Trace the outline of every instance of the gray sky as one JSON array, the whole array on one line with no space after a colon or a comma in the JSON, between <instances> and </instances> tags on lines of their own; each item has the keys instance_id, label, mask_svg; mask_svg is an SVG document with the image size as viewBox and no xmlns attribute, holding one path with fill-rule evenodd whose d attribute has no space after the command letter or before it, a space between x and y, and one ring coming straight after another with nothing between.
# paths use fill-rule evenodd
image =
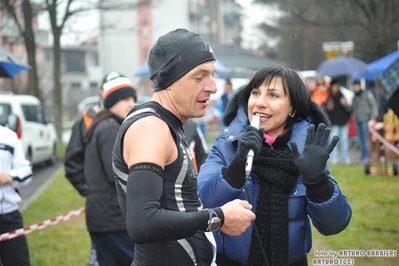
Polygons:
<instances>
[{"instance_id":1,"label":"gray sky","mask_svg":"<svg viewBox=\"0 0 399 266\"><path fill-rule=\"evenodd\" d=\"M263 5L256 4L252 4L250 0L236 0L244 9L243 20L243 30L242 34L243 42L243 47L247 49L255 49L261 44L262 38L259 37L264 35L258 30L256 25L263 21L267 21L270 23L274 23L274 21L279 15L278 9L271 6L266 7ZM269 45L276 45L276 40L268 40Z\"/></svg>"}]
</instances>

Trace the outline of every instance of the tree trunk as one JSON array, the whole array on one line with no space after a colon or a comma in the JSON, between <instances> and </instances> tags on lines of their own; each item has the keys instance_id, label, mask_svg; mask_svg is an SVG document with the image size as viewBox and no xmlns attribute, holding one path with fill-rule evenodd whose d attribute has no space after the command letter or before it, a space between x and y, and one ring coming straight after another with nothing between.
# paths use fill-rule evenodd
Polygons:
<instances>
[{"instance_id":1,"label":"tree trunk","mask_svg":"<svg viewBox=\"0 0 399 266\"><path fill-rule=\"evenodd\" d=\"M36 47L35 36L32 27L32 18L33 20L31 4L29 0L23 0L22 6L24 18L24 26L25 30L22 34L24 38L25 45L28 56L28 63L31 68L29 72L29 92L38 98L42 100L40 91L39 86L39 80L37 72L36 55Z\"/></svg>"},{"instance_id":2,"label":"tree trunk","mask_svg":"<svg viewBox=\"0 0 399 266\"><path fill-rule=\"evenodd\" d=\"M61 29L57 28L53 30L54 42L53 53L54 59L53 64L54 70L53 74L54 82L54 89L53 93L56 117L55 122L58 138L60 141L62 137L62 95L61 72L61 44L60 46Z\"/></svg>"}]
</instances>

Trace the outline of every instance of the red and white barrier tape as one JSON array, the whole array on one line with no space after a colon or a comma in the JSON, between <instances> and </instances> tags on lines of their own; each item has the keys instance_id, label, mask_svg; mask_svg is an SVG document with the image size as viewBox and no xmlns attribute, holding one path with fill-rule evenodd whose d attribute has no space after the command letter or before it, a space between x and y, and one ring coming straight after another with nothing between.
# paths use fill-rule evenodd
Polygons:
<instances>
[{"instance_id":1,"label":"red and white barrier tape","mask_svg":"<svg viewBox=\"0 0 399 266\"><path fill-rule=\"evenodd\" d=\"M85 208L84 207L80 208L80 209L68 212L68 213L54 217L56 218L46 220L40 223L34 224L27 227L22 228L6 233L1 234L0 237L0 242L3 241L29 234L35 231L41 230L47 227L52 226L70 219L71 218L79 215L84 212L85 212Z\"/></svg>"},{"instance_id":2,"label":"red and white barrier tape","mask_svg":"<svg viewBox=\"0 0 399 266\"><path fill-rule=\"evenodd\" d=\"M399 155L399 149L397 148L381 136L376 130L376 129L379 130L384 128L386 126L381 122L377 122L379 123L369 123L369 130L372 134L372 135L378 139L381 143L392 151Z\"/></svg>"}]
</instances>

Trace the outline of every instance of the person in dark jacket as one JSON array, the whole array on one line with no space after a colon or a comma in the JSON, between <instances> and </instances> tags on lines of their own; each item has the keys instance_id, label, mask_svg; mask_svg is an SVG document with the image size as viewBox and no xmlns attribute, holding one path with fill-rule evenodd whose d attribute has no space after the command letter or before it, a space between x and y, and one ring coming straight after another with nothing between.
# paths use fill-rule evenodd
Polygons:
<instances>
[{"instance_id":1,"label":"person in dark jacket","mask_svg":"<svg viewBox=\"0 0 399 266\"><path fill-rule=\"evenodd\" d=\"M198 172L201 166L205 161L208 155L208 149L204 135L203 135L201 130L197 124L191 119L188 119L186 123L183 126L184 133L188 145L193 154L194 165L196 169L197 173Z\"/></svg>"},{"instance_id":2,"label":"person in dark jacket","mask_svg":"<svg viewBox=\"0 0 399 266\"><path fill-rule=\"evenodd\" d=\"M374 97L378 107L378 114L377 121L382 122L385 114L386 114L389 109L387 102L388 102L386 95L380 87L373 81L368 81L366 84L366 90L368 90Z\"/></svg>"},{"instance_id":3,"label":"person in dark jacket","mask_svg":"<svg viewBox=\"0 0 399 266\"><path fill-rule=\"evenodd\" d=\"M361 152L360 162L367 163L369 156L369 148L368 143L369 139L368 126L369 122L375 122L378 118L378 108L377 103L374 97L370 91L361 89L361 85L359 80L354 80L352 83L352 89L355 94L353 98L352 103L351 109L353 114Z\"/></svg>"},{"instance_id":4,"label":"person in dark jacket","mask_svg":"<svg viewBox=\"0 0 399 266\"><path fill-rule=\"evenodd\" d=\"M227 126L224 132L219 135L206 161L201 167L198 177L199 194L204 207L209 208L223 204L231 199L244 199L250 202L256 215L256 220L242 235L233 237L220 231L214 231L218 254L216 262L218 266L251 265L278 265L303 266L307 265L307 255L312 247L310 219L317 230L324 235L336 234L345 229L351 218L351 209L347 200L340 190L338 185L331 175L327 162L329 154L339 140L335 135L329 143L330 128L326 127L330 122L320 107L310 99L306 86L295 70L289 68L276 66L263 68L257 72L247 86L237 92L230 102L223 120ZM253 168L247 172L246 159L249 149L253 150ZM254 116L260 116L260 130L250 124Z\"/></svg>"},{"instance_id":5,"label":"person in dark jacket","mask_svg":"<svg viewBox=\"0 0 399 266\"><path fill-rule=\"evenodd\" d=\"M232 82L228 79L226 79L224 87L224 91L222 95L220 96L216 102L215 110L216 114L216 116L220 121L220 128L222 132L225 126L223 123L223 116L227 107L228 103L233 95L233 86Z\"/></svg>"},{"instance_id":6,"label":"person in dark jacket","mask_svg":"<svg viewBox=\"0 0 399 266\"><path fill-rule=\"evenodd\" d=\"M330 81L329 96L326 102L326 112L331 123L331 134L339 137L340 141L339 145L332 151L331 156L331 164L336 164L339 162L338 157L338 147L340 150L341 162L345 164L350 164L351 162L349 155L349 120L351 116L350 107L347 102L343 94L340 89L340 85L338 79L332 79L331 83Z\"/></svg>"},{"instance_id":7,"label":"person in dark jacket","mask_svg":"<svg viewBox=\"0 0 399 266\"><path fill-rule=\"evenodd\" d=\"M72 128L70 139L67 147L64 159L65 176L68 180L79 193L81 196L86 197L87 193L87 186L84 174L84 150L85 148L84 137L93 120L93 119L98 112L101 111L103 105L102 100L98 104L91 107L87 110L84 110L81 117L76 121ZM98 265L97 261L97 257L94 245L92 244L91 252L90 253L88 266L94 266ZM101 99L104 97L103 92L102 84L104 84L104 79L99 89L99 95Z\"/></svg>"},{"instance_id":8,"label":"person in dark jacket","mask_svg":"<svg viewBox=\"0 0 399 266\"><path fill-rule=\"evenodd\" d=\"M128 113L134 106L137 99L135 90L130 80L119 73L115 72L110 72L106 77L103 85L104 95L104 109L95 116L91 125L85 135L84 175L86 180L87 189L86 202L86 224L97 253L97 259L100 266L105 265L126 266L131 264L134 258L134 245L127 233L126 224L119 205L112 168L112 149L121 123Z\"/></svg>"},{"instance_id":9,"label":"person in dark jacket","mask_svg":"<svg viewBox=\"0 0 399 266\"><path fill-rule=\"evenodd\" d=\"M79 193L80 195L85 197L87 194L87 186L85 180L83 167L84 163L84 150L85 146L84 141L84 136L91 124L93 119L98 112L101 111L100 102L99 105L96 105L87 110L83 111L82 115L73 125L69 142L67 146L65 155L64 159L65 175L68 180ZM102 98L103 91L102 86L100 89L100 95Z\"/></svg>"}]
</instances>

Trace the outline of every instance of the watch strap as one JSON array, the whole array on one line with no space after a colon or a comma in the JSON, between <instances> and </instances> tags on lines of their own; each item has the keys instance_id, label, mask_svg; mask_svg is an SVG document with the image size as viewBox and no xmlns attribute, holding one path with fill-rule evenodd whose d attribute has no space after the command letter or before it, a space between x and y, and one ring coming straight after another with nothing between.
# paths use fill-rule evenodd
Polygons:
<instances>
[{"instance_id":1,"label":"watch strap","mask_svg":"<svg viewBox=\"0 0 399 266\"><path fill-rule=\"evenodd\" d=\"M219 217L217 213L214 209L210 208L211 209L203 209L207 211L208 211L209 215L207 230L207 232L215 231L219 229L220 228L222 223L222 219Z\"/></svg>"}]
</instances>

